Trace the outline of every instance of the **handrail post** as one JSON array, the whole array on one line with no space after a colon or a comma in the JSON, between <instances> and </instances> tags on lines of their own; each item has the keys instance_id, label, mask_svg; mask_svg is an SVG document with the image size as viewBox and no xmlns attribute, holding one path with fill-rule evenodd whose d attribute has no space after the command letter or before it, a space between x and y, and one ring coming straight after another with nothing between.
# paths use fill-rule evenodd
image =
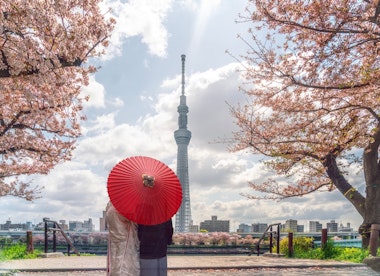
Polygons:
<instances>
[{"instance_id":1,"label":"handrail post","mask_svg":"<svg viewBox=\"0 0 380 276\"><path fill-rule=\"evenodd\" d=\"M288 234L288 247L289 257L292 257L294 252L293 243L293 234L294 233L290 232Z\"/></svg>"},{"instance_id":2,"label":"handrail post","mask_svg":"<svg viewBox=\"0 0 380 276\"><path fill-rule=\"evenodd\" d=\"M277 235L276 239L277 246L276 250L278 255L280 252L280 226L278 223L277 228Z\"/></svg>"},{"instance_id":3,"label":"handrail post","mask_svg":"<svg viewBox=\"0 0 380 276\"><path fill-rule=\"evenodd\" d=\"M325 248L326 244L327 244L328 236L328 229L324 228L323 230L322 228L321 241L321 248Z\"/></svg>"},{"instance_id":4,"label":"handrail post","mask_svg":"<svg viewBox=\"0 0 380 276\"><path fill-rule=\"evenodd\" d=\"M33 239L33 235L31 230L28 230L26 233L27 248L27 252L28 254L32 254L34 251Z\"/></svg>"},{"instance_id":5,"label":"handrail post","mask_svg":"<svg viewBox=\"0 0 380 276\"><path fill-rule=\"evenodd\" d=\"M270 253L272 253L273 241L273 239L272 226L270 228L270 234L269 247Z\"/></svg>"},{"instance_id":6,"label":"handrail post","mask_svg":"<svg viewBox=\"0 0 380 276\"><path fill-rule=\"evenodd\" d=\"M48 223L47 219L43 218L45 219L43 219L45 224L44 227L45 225L44 230L44 239L45 237L44 244L44 253L48 253Z\"/></svg>"},{"instance_id":7,"label":"handrail post","mask_svg":"<svg viewBox=\"0 0 380 276\"><path fill-rule=\"evenodd\" d=\"M57 244L56 232L57 231L53 230L53 252L56 252L56 242ZM54 224L54 228L56 228L56 224L54 221L53 226Z\"/></svg>"}]
</instances>

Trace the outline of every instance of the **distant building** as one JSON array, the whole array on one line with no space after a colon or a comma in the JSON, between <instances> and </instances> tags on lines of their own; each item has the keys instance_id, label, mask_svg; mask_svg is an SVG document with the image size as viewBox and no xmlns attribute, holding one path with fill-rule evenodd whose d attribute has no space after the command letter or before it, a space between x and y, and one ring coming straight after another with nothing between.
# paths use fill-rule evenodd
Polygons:
<instances>
[{"instance_id":1,"label":"distant building","mask_svg":"<svg viewBox=\"0 0 380 276\"><path fill-rule=\"evenodd\" d=\"M327 223L327 231L330 232L338 232L338 223L335 222L335 220L331 220L331 221Z\"/></svg>"},{"instance_id":2,"label":"distant building","mask_svg":"<svg viewBox=\"0 0 380 276\"><path fill-rule=\"evenodd\" d=\"M83 228L87 230L85 231L92 232L94 231L94 225L91 218L90 218L86 221L84 221Z\"/></svg>"},{"instance_id":3,"label":"distant building","mask_svg":"<svg viewBox=\"0 0 380 276\"><path fill-rule=\"evenodd\" d=\"M295 233L298 232L297 225L298 227L298 221L293 219L290 219L286 221L284 227L284 231L287 232L291 232Z\"/></svg>"},{"instance_id":4,"label":"distant building","mask_svg":"<svg viewBox=\"0 0 380 276\"><path fill-rule=\"evenodd\" d=\"M69 229L68 225L67 225L65 220L59 220L59 226L60 226L62 230L67 231Z\"/></svg>"},{"instance_id":5,"label":"distant building","mask_svg":"<svg viewBox=\"0 0 380 276\"><path fill-rule=\"evenodd\" d=\"M94 226L92 222L92 221L91 217L89 220L83 222L77 221L69 221L69 231L84 232L90 232L94 231Z\"/></svg>"},{"instance_id":6,"label":"distant building","mask_svg":"<svg viewBox=\"0 0 380 276\"><path fill-rule=\"evenodd\" d=\"M192 220L190 224L188 227L188 232L195 233L199 232L199 225L194 225Z\"/></svg>"},{"instance_id":7,"label":"distant building","mask_svg":"<svg viewBox=\"0 0 380 276\"><path fill-rule=\"evenodd\" d=\"M304 233L304 225L297 225L297 233Z\"/></svg>"},{"instance_id":8,"label":"distant building","mask_svg":"<svg viewBox=\"0 0 380 276\"><path fill-rule=\"evenodd\" d=\"M28 230L28 228L27 224L23 223L12 223L10 219L8 220L7 220L5 224L0 224L0 230L7 231L27 230Z\"/></svg>"},{"instance_id":9,"label":"distant building","mask_svg":"<svg viewBox=\"0 0 380 276\"><path fill-rule=\"evenodd\" d=\"M38 224L34 226L34 230L37 231L44 231L45 227L45 223L43 222L39 222Z\"/></svg>"},{"instance_id":10,"label":"distant building","mask_svg":"<svg viewBox=\"0 0 380 276\"><path fill-rule=\"evenodd\" d=\"M230 232L230 221L228 220L219 220L218 221L217 216L213 216L212 215L211 220L207 220L200 223L200 230L206 230L209 232Z\"/></svg>"},{"instance_id":11,"label":"distant building","mask_svg":"<svg viewBox=\"0 0 380 276\"><path fill-rule=\"evenodd\" d=\"M79 221L69 221L69 231L83 231L83 223Z\"/></svg>"},{"instance_id":12,"label":"distant building","mask_svg":"<svg viewBox=\"0 0 380 276\"><path fill-rule=\"evenodd\" d=\"M240 224L237 230L238 233L248 233L252 232L252 227L246 224Z\"/></svg>"},{"instance_id":13,"label":"distant building","mask_svg":"<svg viewBox=\"0 0 380 276\"><path fill-rule=\"evenodd\" d=\"M28 221L30 222L26 222L26 230L33 230L33 226L32 222Z\"/></svg>"},{"instance_id":14,"label":"distant building","mask_svg":"<svg viewBox=\"0 0 380 276\"><path fill-rule=\"evenodd\" d=\"M353 228L351 228L350 223L347 223L347 226L345 226L341 223L339 227L338 228L338 232L352 232L353 230Z\"/></svg>"},{"instance_id":15,"label":"distant building","mask_svg":"<svg viewBox=\"0 0 380 276\"><path fill-rule=\"evenodd\" d=\"M268 224L266 223L254 223L256 224L252 224L251 229L252 227L252 232L259 233L264 233L266 230L268 226Z\"/></svg>"},{"instance_id":16,"label":"distant building","mask_svg":"<svg viewBox=\"0 0 380 276\"><path fill-rule=\"evenodd\" d=\"M106 220L106 212L104 209L103 214L103 216L99 219L100 227L99 226L99 231L104 232L104 231L108 231L108 226Z\"/></svg>"},{"instance_id":17,"label":"distant building","mask_svg":"<svg viewBox=\"0 0 380 276\"><path fill-rule=\"evenodd\" d=\"M309 232L321 232L322 230L322 225L323 224L319 223L319 221L309 221Z\"/></svg>"}]
</instances>

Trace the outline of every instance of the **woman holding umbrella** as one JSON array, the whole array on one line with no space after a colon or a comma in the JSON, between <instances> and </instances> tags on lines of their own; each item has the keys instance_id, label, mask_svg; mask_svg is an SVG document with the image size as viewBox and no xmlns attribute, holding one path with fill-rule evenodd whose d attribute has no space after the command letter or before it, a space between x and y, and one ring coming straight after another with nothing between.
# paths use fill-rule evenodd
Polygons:
<instances>
[{"instance_id":1,"label":"woman holding umbrella","mask_svg":"<svg viewBox=\"0 0 380 276\"><path fill-rule=\"evenodd\" d=\"M107 276L136 276L140 274L139 253L139 242L137 232L137 224L125 218L124 216L120 215L111 202L108 202L106 210L106 218L109 231L107 259Z\"/></svg>"},{"instance_id":2,"label":"woman holding umbrella","mask_svg":"<svg viewBox=\"0 0 380 276\"><path fill-rule=\"evenodd\" d=\"M140 248L141 252L140 257L141 266L151 266L152 260L159 261L160 265L155 268L162 268L166 276L166 257L167 245L171 243L173 231L171 219L176 213L180 206L182 201L182 190L179 179L171 169L163 163L153 158L142 156L134 156L120 161L111 171L108 178L107 188L109 196L115 211L125 218L119 220L119 224L114 226L119 230L115 235L110 235L110 239L130 238L129 245L123 245L129 248L135 247L137 234L136 224L139 224L139 235L141 244ZM121 230L122 224L124 224L127 230ZM140 274L143 275L162 275L160 274ZM123 231L125 236L121 238ZM134 263L135 257L127 259L133 259Z\"/></svg>"}]
</instances>

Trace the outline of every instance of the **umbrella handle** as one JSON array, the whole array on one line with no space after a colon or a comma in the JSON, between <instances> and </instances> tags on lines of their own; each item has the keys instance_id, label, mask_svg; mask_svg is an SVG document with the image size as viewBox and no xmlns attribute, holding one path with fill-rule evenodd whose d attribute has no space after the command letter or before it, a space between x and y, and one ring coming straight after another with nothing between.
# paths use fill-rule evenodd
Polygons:
<instances>
[{"instance_id":1,"label":"umbrella handle","mask_svg":"<svg viewBox=\"0 0 380 276\"><path fill-rule=\"evenodd\" d=\"M154 187L154 182L155 178L152 176L150 176L146 174L142 174L143 185L147 187L152 188Z\"/></svg>"}]
</instances>

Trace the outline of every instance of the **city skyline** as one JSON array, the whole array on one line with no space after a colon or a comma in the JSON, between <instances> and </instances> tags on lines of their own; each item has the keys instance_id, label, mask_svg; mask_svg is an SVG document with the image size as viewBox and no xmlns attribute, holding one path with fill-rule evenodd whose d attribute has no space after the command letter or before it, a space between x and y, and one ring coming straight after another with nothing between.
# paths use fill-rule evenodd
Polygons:
<instances>
[{"instance_id":1,"label":"city skyline","mask_svg":"<svg viewBox=\"0 0 380 276\"><path fill-rule=\"evenodd\" d=\"M5 221L10 217L14 222L27 218L33 222L43 217L79 219L100 217L109 199L106 190L107 176L114 165L129 156L144 155L163 161L174 171L177 165L177 147L172 135L178 126L178 96L181 90L181 75L178 69L178 59L182 53L187 56L186 88L187 104L190 108L188 128L193 132L189 150L189 165L191 176L191 214L194 224L199 224L213 214L222 219L227 218L231 219L231 227L237 227L239 223L260 222L276 223L290 217L296 218L300 221L312 220L327 221L334 219L339 222L350 221L355 230L362 223L362 219L348 201L337 191L311 194L300 198L287 199L280 202L249 200L240 194L253 192L248 185L248 181L258 181L276 176L264 169L262 163L265 157L243 152L233 153L228 151L228 146L233 131L237 129L229 110L229 106L234 106L239 102L245 103L239 87L244 88L244 67L227 53L226 49L236 57L246 54L247 45L236 36L241 35L249 41L247 30L253 26L246 23L236 23L247 4L247 0L217 0L199 1L191 0L135 1L105 0L104 6L110 7L117 23L104 59L90 59L100 70L89 79L90 85L82 89L83 96L90 95L90 100L85 103L83 114L88 120L82 123L83 135L78 141L71 161L60 164L48 174L20 178L26 181L32 180L32 185L44 186L38 199L32 202L10 197L1 197L0 202L0 221ZM358 184L357 190L363 191L364 187L358 168L348 168L350 182ZM283 183L287 179L276 179Z\"/></svg>"},{"instance_id":2,"label":"city skyline","mask_svg":"<svg viewBox=\"0 0 380 276\"><path fill-rule=\"evenodd\" d=\"M339 228L347 232L357 232L357 229L354 229L349 221L338 222L333 219L324 223L320 223L320 221L316 220L312 220L304 221L304 223L299 223L297 219L288 218L284 221L276 222L281 224L282 229L286 229L288 228L294 230L290 225L296 223L297 226L302 226L302 231L293 231L296 232L318 232L320 231L311 231L311 223L319 223L321 227L320 229L325 228L329 229L329 232L340 232ZM239 233L256 232L260 233L265 231L266 227L273 222L259 221L248 223L241 223L236 227L230 224L230 220L227 218L220 218L216 215L211 215L211 216L198 224L195 232L201 232L202 228L201 227L202 224L210 224L210 222L215 221L223 224L228 221L228 228L230 229L229 233ZM107 229L102 229L102 224L105 220L105 212L103 212L103 216L96 218L89 218L86 220L80 220L52 219L50 220L55 221L63 225L80 225L91 225L92 231L95 232L107 231ZM3 231L2 226L6 224L19 225L25 225L34 226L43 225L44 218L37 222L33 223L29 221L19 222L13 222L10 218L3 223L0 220L0 231ZM260 231L248 231L240 232L239 229L246 226L251 227L255 227L256 229L260 229ZM331 224L335 224L336 231L331 231ZM85 228L89 226L84 226ZM223 225L223 230L225 227ZM347 230L349 228L352 230ZM104 223L103 227L105 227ZM191 232L195 231L188 231Z\"/></svg>"}]
</instances>

